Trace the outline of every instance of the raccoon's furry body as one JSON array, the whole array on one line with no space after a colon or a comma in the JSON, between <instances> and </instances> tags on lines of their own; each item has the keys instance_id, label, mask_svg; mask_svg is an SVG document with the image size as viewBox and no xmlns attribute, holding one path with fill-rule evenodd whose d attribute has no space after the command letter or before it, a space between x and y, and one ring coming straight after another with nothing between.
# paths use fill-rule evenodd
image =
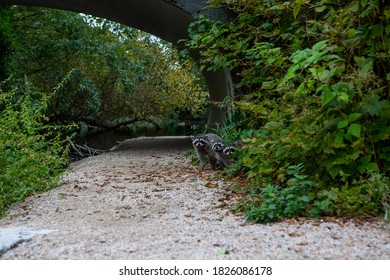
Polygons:
<instances>
[{"instance_id":1,"label":"raccoon's furry body","mask_svg":"<svg viewBox=\"0 0 390 280\"><path fill-rule=\"evenodd\" d=\"M213 151L215 152L215 156L218 162L218 163L222 168L227 167L231 167L232 165L230 157L226 156L223 152L224 151Z\"/></svg>"},{"instance_id":2,"label":"raccoon's furry body","mask_svg":"<svg viewBox=\"0 0 390 280\"><path fill-rule=\"evenodd\" d=\"M219 142L222 143L224 142L222 138L216 134L214 133L207 133L205 136L207 140L211 143Z\"/></svg>"},{"instance_id":3,"label":"raccoon's furry body","mask_svg":"<svg viewBox=\"0 0 390 280\"><path fill-rule=\"evenodd\" d=\"M201 135L192 138L192 143L197 153L201 166L201 170L205 170L204 169L206 162L207 157L209 161L212 169L215 169L216 165L216 161L215 157L212 156L212 149L211 144L206 135Z\"/></svg>"},{"instance_id":4,"label":"raccoon's furry body","mask_svg":"<svg viewBox=\"0 0 390 280\"><path fill-rule=\"evenodd\" d=\"M213 133L208 133L210 134L206 134L207 137L210 141L212 145L212 149L213 155L216 159L217 160L217 164L223 168L226 167L231 167L231 162L230 157L227 157L223 152L225 148L225 145L223 139L219 136Z\"/></svg>"}]
</instances>

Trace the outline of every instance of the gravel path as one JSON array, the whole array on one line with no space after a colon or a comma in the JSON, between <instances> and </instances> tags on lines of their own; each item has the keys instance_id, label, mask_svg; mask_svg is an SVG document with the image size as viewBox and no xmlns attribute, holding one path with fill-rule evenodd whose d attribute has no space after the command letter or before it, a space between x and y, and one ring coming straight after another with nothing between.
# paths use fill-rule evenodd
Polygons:
<instances>
[{"instance_id":1,"label":"gravel path","mask_svg":"<svg viewBox=\"0 0 390 280\"><path fill-rule=\"evenodd\" d=\"M1 259L275 259L390 259L390 224L380 220L359 223L334 219L322 221L310 220L296 220L264 225L258 224L247 224L242 216L230 214L229 207L233 202L224 200L228 183L213 179L215 174L210 171L199 174L196 169L189 165L189 159L183 155L192 146L188 137L159 137L154 138L140 138L127 141L118 146L116 150L96 157L89 158L73 164L59 188L29 198L22 203L13 206L9 216L0 221L0 229L4 233L14 230L36 232L21 242L15 243L13 248L0 255Z\"/></svg>"}]
</instances>

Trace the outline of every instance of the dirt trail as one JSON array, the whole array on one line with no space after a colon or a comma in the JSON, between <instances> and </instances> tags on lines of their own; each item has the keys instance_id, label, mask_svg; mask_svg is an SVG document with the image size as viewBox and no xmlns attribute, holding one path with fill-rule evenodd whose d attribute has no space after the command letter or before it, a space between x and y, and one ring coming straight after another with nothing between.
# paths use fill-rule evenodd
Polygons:
<instances>
[{"instance_id":1,"label":"dirt trail","mask_svg":"<svg viewBox=\"0 0 390 280\"><path fill-rule=\"evenodd\" d=\"M38 233L1 255L0 259L390 259L390 224L379 220L368 223L312 221L292 221L263 225L246 224L243 217L231 214L228 207L221 207L227 183L201 176L189 163L189 159L183 155L191 146L191 141L184 137L135 138L122 144L114 151L74 163L59 188L31 197L22 203L13 206L10 215L0 221L0 229L33 230Z\"/></svg>"}]
</instances>

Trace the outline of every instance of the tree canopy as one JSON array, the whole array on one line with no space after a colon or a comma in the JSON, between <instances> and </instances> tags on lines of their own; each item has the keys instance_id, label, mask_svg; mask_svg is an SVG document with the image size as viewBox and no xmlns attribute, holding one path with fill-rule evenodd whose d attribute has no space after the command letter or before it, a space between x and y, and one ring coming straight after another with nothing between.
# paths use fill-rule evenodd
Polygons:
<instances>
[{"instance_id":1,"label":"tree canopy","mask_svg":"<svg viewBox=\"0 0 390 280\"><path fill-rule=\"evenodd\" d=\"M51 92L60 85L50 110L53 120L88 118L104 120L115 120L119 118L131 118L144 119L162 116L172 117L179 111L189 117L195 117L204 113L208 93L200 76L192 61L182 58L172 45L148 34L111 21L86 15L49 9L13 6L2 11L7 17L2 20L2 35L12 34L12 44L7 44L12 51L3 56L3 64L8 76L12 76L14 80L23 80L26 76L41 92Z\"/></svg>"}]
</instances>

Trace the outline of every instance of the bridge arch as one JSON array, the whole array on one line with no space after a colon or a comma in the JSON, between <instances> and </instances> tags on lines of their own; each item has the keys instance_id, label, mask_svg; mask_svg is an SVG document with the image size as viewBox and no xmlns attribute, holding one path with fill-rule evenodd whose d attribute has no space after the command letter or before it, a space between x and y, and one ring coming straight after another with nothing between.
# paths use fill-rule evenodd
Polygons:
<instances>
[{"instance_id":1,"label":"bridge arch","mask_svg":"<svg viewBox=\"0 0 390 280\"><path fill-rule=\"evenodd\" d=\"M63 0L59 1L47 0L0 0L0 4L9 5L15 5L36 6L54 8L93 15L111 20L147 32L165 40L179 47L180 48L179 40L188 38L187 30L194 17L199 14L207 14L212 17L223 20L227 20L230 16L227 10L219 9L206 9L207 0L99 0ZM210 98L210 107L208 125L212 126L223 121L225 119L228 109L220 106L226 98L233 95L233 89L231 76L229 71L224 70L214 72L204 71L203 73L209 90ZM190 55L196 60L198 56L197 52Z\"/></svg>"}]
</instances>

